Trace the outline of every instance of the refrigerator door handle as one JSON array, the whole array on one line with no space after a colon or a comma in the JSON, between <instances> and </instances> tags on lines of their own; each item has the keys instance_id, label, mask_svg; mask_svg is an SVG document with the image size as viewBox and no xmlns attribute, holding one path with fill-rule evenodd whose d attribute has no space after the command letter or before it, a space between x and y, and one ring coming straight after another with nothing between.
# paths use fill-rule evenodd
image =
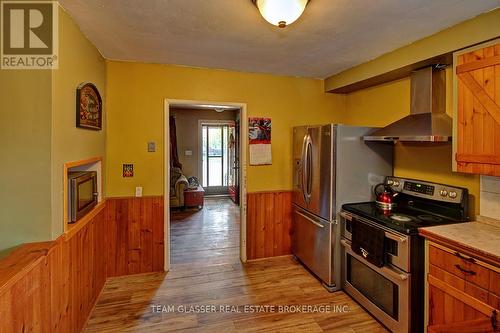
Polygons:
<instances>
[{"instance_id":1,"label":"refrigerator door handle","mask_svg":"<svg viewBox=\"0 0 500 333\"><path fill-rule=\"evenodd\" d=\"M309 217L302 213L298 211L296 211L296 215L297 214L301 216L311 223L317 226L317 227L324 228L324 225L321 224L315 221Z\"/></svg>"},{"instance_id":2,"label":"refrigerator door handle","mask_svg":"<svg viewBox=\"0 0 500 333\"><path fill-rule=\"evenodd\" d=\"M306 134L304 138L303 155L302 160L303 158L303 165L302 190L305 202L309 205L311 198L312 176L312 162L311 153L312 143L310 135Z\"/></svg>"},{"instance_id":3,"label":"refrigerator door handle","mask_svg":"<svg viewBox=\"0 0 500 333\"><path fill-rule=\"evenodd\" d=\"M303 139L302 150L301 162L302 166L302 178L301 185L302 195L306 204L308 204L306 193L307 173L307 169L306 156L307 146L308 134L306 134Z\"/></svg>"}]
</instances>

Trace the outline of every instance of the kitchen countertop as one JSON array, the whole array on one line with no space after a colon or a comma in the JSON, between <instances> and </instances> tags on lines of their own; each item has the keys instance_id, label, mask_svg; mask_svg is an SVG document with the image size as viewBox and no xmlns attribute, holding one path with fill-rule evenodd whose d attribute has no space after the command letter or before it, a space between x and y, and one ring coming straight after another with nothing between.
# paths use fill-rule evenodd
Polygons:
<instances>
[{"instance_id":1,"label":"kitchen countertop","mask_svg":"<svg viewBox=\"0 0 500 333\"><path fill-rule=\"evenodd\" d=\"M419 233L424 237L430 240L447 245L453 246L461 250L469 252L473 255L477 256L491 263L500 264L500 221L477 217L482 222L476 221L472 222L420 228Z\"/></svg>"}]
</instances>

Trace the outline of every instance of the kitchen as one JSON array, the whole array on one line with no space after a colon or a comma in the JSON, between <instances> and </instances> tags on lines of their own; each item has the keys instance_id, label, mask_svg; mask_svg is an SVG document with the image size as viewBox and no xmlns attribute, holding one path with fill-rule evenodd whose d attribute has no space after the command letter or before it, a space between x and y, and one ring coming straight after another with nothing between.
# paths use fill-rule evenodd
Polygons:
<instances>
[{"instance_id":1,"label":"kitchen","mask_svg":"<svg viewBox=\"0 0 500 333\"><path fill-rule=\"evenodd\" d=\"M56 5L59 23L59 67L43 71L1 69L3 103L9 110L0 132L5 158L2 171L2 214L0 238L0 332L37 331L59 332L186 331L426 332L498 332L500 260L500 183L498 94L500 17L497 1L436 1L367 3L363 1L285 0L304 5L295 22L266 17L265 1L153 1L149 4L66 0ZM180 243L180 238L169 233L169 137L165 123L169 102L241 107L241 133L248 133L249 119L263 120L269 159L262 165L251 164L249 137L242 135L240 207L231 215L219 204L196 212L229 225L200 240L185 223L182 229L194 245ZM68 221L66 189L68 165L87 173L94 168L98 199L95 206ZM75 91L82 82L91 82L102 98L102 130L75 127ZM172 243L179 247L183 263L170 261ZM224 242L230 245L230 259L217 247ZM194 247L213 262L196 255ZM198 229L208 229L201 218Z\"/></svg>"},{"instance_id":2,"label":"kitchen","mask_svg":"<svg viewBox=\"0 0 500 333\"><path fill-rule=\"evenodd\" d=\"M331 236L319 248L329 247L331 255L319 265L320 256L316 255L312 261L301 249L308 244L308 248L318 249L307 242L312 239L302 232L294 236L293 254L306 266L320 278L327 289L334 290L343 289L393 332L420 332L426 329L430 332L474 332L493 331L497 330L498 294L498 256L499 232L493 218L469 215L474 209L474 201L466 188L431 182L427 179L419 180L394 177L386 169L384 181L378 185L369 172L374 172L384 179L381 149L389 142L395 142L395 154L406 145L408 150L431 149L441 150L455 138L458 143L452 146L457 153L453 162L455 170L481 174L495 175L495 154L486 157L482 146L466 147L467 139L463 137L468 130L469 141L474 134L486 146L496 141L495 137L484 136L483 132L471 132L472 123L483 120L472 119L472 103L465 104L465 98L472 98L467 90L470 86L461 81L460 73L488 68L484 65L474 64L499 46L497 40L456 53L453 69L459 75L451 77L459 88L453 115L460 120L471 116L471 123L452 124L452 118L446 114L445 107L453 104L446 100L446 73L443 66L429 66L410 73L410 115L356 138L368 142L380 144L378 156L365 164L367 170L348 170L364 184L357 183L354 190L361 198L360 203L346 202L353 189L341 188L346 175L340 173L345 155L337 155L344 141L353 141L355 137L345 139L339 135L332 142L339 141L333 151L333 170L323 171L321 163L323 150L323 140L316 140L318 158L310 158L310 135L305 135L297 176L297 191L295 226L317 224L320 211L314 209L314 203L318 201L336 211L330 218ZM327 173L339 177L331 183L332 204L323 203L326 197L314 196L314 179L309 168L321 173L320 178L328 180ZM493 177L484 176L481 180L481 188L489 191L498 181ZM485 111L485 122L494 126L496 111ZM481 209L489 214L499 202L481 203ZM326 280L316 267L328 265L332 273ZM460 160L464 150L470 152L467 160ZM474 109L483 103L489 98L482 96L481 104L474 104ZM472 156L482 154L482 158L476 162ZM308 222L303 218L304 210L309 213ZM472 169L470 163L485 163ZM468 269L472 263L477 265L475 269ZM369 188L374 192L370 195L365 192ZM481 93L481 87L471 93ZM448 265L443 260L455 262ZM479 293L483 303L478 303ZM316 227L316 235L322 231ZM316 243L322 237L315 236ZM477 280L483 280L479 288ZM493 110L499 108L491 103ZM483 312L476 312L479 306Z\"/></svg>"}]
</instances>

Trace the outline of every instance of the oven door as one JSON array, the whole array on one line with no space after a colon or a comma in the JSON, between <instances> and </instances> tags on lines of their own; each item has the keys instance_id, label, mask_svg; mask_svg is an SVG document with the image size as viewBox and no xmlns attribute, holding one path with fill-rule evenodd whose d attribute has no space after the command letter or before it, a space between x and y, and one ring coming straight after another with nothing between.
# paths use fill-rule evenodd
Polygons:
<instances>
[{"instance_id":1,"label":"oven door","mask_svg":"<svg viewBox=\"0 0 500 333\"><path fill-rule=\"evenodd\" d=\"M410 308L409 310L410 299L409 288L411 276L397 268L388 266L378 267L368 262L361 256L352 251L350 241L342 238L341 242L343 250L342 265L342 276L343 286L346 292L350 295L381 322L393 332L409 332Z\"/></svg>"}]
</instances>

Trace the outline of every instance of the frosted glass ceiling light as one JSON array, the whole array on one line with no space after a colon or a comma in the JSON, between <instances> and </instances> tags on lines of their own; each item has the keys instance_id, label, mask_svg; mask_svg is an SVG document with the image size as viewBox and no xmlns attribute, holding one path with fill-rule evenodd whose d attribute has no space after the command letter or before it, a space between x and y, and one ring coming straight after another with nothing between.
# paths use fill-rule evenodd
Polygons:
<instances>
[{"instance_id":1,"label":"frosted glass ceiling light","mask_svg":"<svg viewBox=\"0 0 500 333\"><path fill-rule=\"evenodd\" d=\"M251 0L256 5L264 19L270 23L281 28L283 28L290 24L294 22L302 15L309 0Z\"/></svg>"}]
</instances>

